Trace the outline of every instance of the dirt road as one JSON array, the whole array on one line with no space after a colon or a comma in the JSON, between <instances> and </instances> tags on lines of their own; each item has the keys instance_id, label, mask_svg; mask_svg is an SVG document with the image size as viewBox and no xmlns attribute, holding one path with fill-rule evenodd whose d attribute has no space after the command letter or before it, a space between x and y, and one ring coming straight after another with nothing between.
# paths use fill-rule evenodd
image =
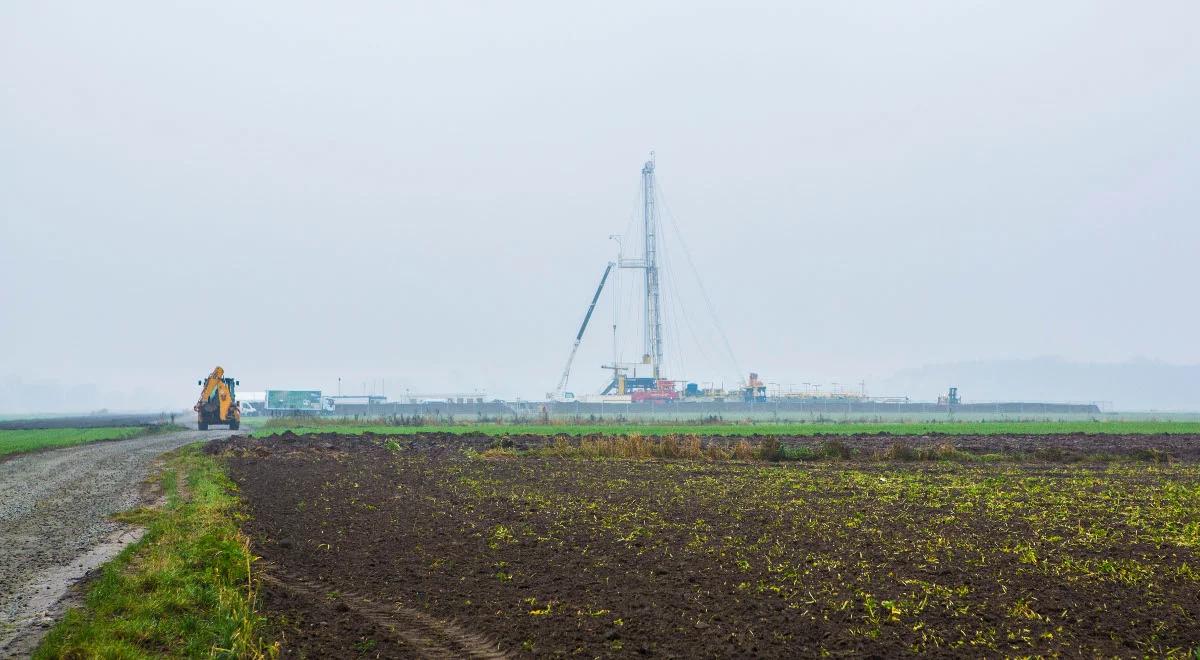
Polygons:
<instances>
[{"instance_id":1,"label":"dirt road","mask_svg":"<svg viewBox=\"0 0 1200 660\"><path fill-rule=\"evenodd\" d=\"M142 497L143 485L158 455L193 442L229 435L228 430L202 432L188 431L110 442L100 442L52 451L22 455L0 463L0 657L26 655L34 646L61 611L61 602L72 586L89 571L107 561L140 536L140 532L109 520L111 514L137 506Z\"/></svg>"}]
</instances>

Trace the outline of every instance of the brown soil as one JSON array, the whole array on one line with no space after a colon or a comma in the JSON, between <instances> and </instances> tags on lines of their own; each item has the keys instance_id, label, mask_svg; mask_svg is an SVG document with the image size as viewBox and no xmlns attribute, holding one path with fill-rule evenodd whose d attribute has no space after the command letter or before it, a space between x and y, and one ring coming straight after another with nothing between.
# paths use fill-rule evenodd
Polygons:
<instances>
[{"instance_id":1,"label":"brown soil","mask_svg":"<svg viewBox=\"0 0 1200 660\"><path fill-rule=\"evenodd\" d=\"M817 451L835 445L847 452L846 458L857 459L870 458L891 447L901 445L915 449L930 449L948 446L966 454L981 455L998 455L1018 460L1033 460L1043 462L1066 462L1118 460L1124 459L1155 462L1200 462L1200 435L1182 434L1104 434L954 435L935 433L924 435L877 434L781 436L777 435L700 436L702 443L733 446L743 439L755 444L772 439L791 449L807 449ZM366 432L360 435L321 434L317 436L341 447L376 445L383 439L391 439L408 449L436 450L470 448L481 450L502 445L521 450L550 446L560 439L576 443L582 438L612 437L599 435L589 436L516 434L495 436L477 433L421 433L389 436ZM269 436L280 444L275 451L289 451L288 447L300 437L290 432ZM307 440L296 447L309 447Z\"/></svg>"},{"instance_id":2,"label":"brown soil","mask_svg":"<svg viewBox=\"0 0 1200 660\"><path fill-rule=\"evenodd\" d=\"M953 517L943 504L858 498L856 487L764 494L758 478L782 470L802 484L807 475L836 481L850 467L885 480L899 473L939 476L975 469L983 483L991 470L1007 470L1004 478L1036 477L1053 486L1076 483L1080 473L1105 475L1094 489L1127 489L1163 476L1143 474L1136 461L1128 472L1106 473L1097 465L1071 467L1045 462L992 467L862 463L784 464L574 460L555 458L468 458L463 448L486 449L494 438L430 434L395 438L401 449L388 450L379 436L283 435L260 439L240 437L210 443L209 451L224 453L250 515L244 526L265 561L264 606L278 626L286 655L317 657L484 657L536 655L707 657L793 657L826 653L886 656L915 652L933 655L1050 654L1127 656L1200 647L1200 597L1195 579L1161 577L1150 584L1065 577L1031 570L1017 554L998 551L1016 540L1103 524L1124 535L1119 523L1086 506L1056 528L1023 512ZM1166 453L1172 461L1197 461L1196 438L1176 436L905 437L912 446L945 444L976 453L1060 451L1141 458L1144 452ZM1102 547L1092 558L1152 566L1174 575L1200 563L1195 549L1137 538ZM945 538L973 540L986 557L947 552L935 561L926 549L895 543L930 529L946 529ZM952 585L959 595L933 590L933 602L905 602L915 584ZM838 437L855 451L898 440L879 436ZM1195 468L1181 467L1180 484L1195 489ZM543 437L511 437L517 447L549 442ZM789 582L780 578L784 565L804 569ZM827 438L790 438L787 444L823 443ZM877 613L897 602L902 614Z\"/></svg>"},{"instance_id":3,"label":"brown soil","mask_svg":"<svg viewBox=\"0 0 1200 660\"><path fill-rule=\"evenodd\" d=\"M930 448L948 444L960 451L972 454L1008 454L1027 455L1031 458L1053 462L1082 460L1099 457L1124 458L1161 461L1167 460L1193 462L1200 461L1200 435L1168 434L1093 434L1079 433L1048 435L960 435L932 434L919 436L880 434L839 435L780 438L785 444L798 447L816 447L829 442L840 442L857 451L866 453L899 443L918 448ZM747 436L752 440L761 441L765 436Z\"/></svg>"}]
</instances>

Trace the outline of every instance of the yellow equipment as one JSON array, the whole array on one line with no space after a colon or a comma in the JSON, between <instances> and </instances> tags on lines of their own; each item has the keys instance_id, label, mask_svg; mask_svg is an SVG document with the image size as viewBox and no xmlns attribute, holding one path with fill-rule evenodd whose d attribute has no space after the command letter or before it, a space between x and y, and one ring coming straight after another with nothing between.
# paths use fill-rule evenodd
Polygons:
<instances>
[{"instance_id":1,"label":"yellow equipment","mask_svg":"<svg viewBox=\"0 0 1200 660\"><path fill-rule=\"evenodd\" d=\"M210 424L227 424L230 430L237 430L240 425L240 412L235 396L235 387L241 383L231 378L225 378L223 368L218 365L207 378L197 382L202 388L200 398L194 409L198 415L197 421L199 430L207 430Z\"/></svg>"}]
</instances>

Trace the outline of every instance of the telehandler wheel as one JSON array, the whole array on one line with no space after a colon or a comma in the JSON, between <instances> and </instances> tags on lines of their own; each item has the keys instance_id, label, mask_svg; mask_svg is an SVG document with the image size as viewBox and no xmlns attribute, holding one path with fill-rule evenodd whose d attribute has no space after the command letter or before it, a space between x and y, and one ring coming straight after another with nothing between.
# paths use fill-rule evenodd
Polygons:
<instances>
[{"instance_id":1,"label":"telehandler wheel","mask_svg":"<svg viewBox=\"0 0 1200 660\"><path fill-rule=\"evenodd\" d=\"M208 423L202 422L198 422L198 429L202 431L204 431L208 430Z\"/></svg>"},{"instance_id":2,"label":"telehandler wheel","mask_svg":"<svg viewBox=\"0 0 1200 660\"><path fill-rule=\"evenodd\" d=\"M232 421L229 425L229 429L232 430L238 430L240 426L240 422L238 421Z\"/></svg>"}]
</instances>

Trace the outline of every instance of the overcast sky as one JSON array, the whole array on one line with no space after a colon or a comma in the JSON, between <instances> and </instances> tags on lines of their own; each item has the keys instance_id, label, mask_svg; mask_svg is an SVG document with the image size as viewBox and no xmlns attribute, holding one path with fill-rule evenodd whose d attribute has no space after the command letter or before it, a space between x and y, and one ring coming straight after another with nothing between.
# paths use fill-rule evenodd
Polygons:
<instances>
[{"instance_id":1,"label":"overcast sky","mask_svg":"<svg viewBox=\"0 0 1200 660\"><path fill-rule=\"evenodd\" d=\"M631 231L642 163L654 149L662 191L736 357L723 350L677 236L665 236L676 294L667 307L678 340L666 347L674 377L729 382L751 368L778 382L880 381L899 369L933 363L1056 356L1081 362L1117 362L1139 357L1179 364L1199 364L1197 284L1200 279L1200 2L761 2L607 2L585 10L577 3L54 2L13 0L0 10L0 379L99 387L117 407L191 405L197 379L220 363L247 388L361 388L384 379L389 392L485 389L496 396L540 397L556 383L582 314L615 244L608 235ZM600 388L612 351L610 298L606 298L577 361L572 390Z\"/></svg>"}]
</instances>

